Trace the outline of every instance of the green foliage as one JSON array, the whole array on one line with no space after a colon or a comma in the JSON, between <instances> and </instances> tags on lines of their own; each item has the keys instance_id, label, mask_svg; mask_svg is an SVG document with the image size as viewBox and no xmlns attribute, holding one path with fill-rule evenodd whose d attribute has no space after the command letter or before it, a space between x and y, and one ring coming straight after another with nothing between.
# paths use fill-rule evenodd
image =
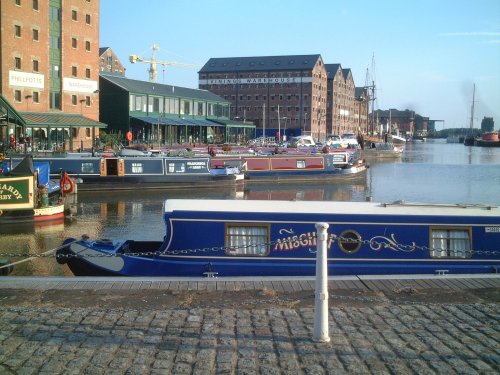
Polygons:
<instances>
[{"instance_id":1,"label":"green foliage","mask_svg":"<svg viewBox=\"0 0 500 375\"><path fill-rule=\"evenodd\" d=\"M113 134L115 133L108 134L104 131L100 131L100 138L101 146L104 147L110 147L114 149L118 148L121 144L122 143L121 139L118 134Z\"/></svg>"}]
</instances>

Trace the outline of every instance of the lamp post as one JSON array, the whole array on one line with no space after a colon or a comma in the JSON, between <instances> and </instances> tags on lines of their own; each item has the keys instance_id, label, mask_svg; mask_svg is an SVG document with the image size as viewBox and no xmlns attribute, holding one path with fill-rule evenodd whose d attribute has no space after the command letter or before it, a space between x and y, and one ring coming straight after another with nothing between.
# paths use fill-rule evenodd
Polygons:
<instances>
[{"instance_id":1,"label":"lamp post","mask_svg":"<svg viewBox=\"0 0 500 375\"><path fill-rule=\"evenodd\" d=\"M287 128L287 117L283 117L284 123L284 133L282 138L283 142L286 142L287 138L286 134Z\"/></svg>"},{"instance_id":2,"label":"lamp post","mask_svg":"<svg viewBox=\"0 0 500 375\"><path fill-rule=\"evenodd\" d=\"M81 115L83 114L83 103L87 100L85 99L80 99L79 103L80 101Z\"/></svg>"}]
</instances>

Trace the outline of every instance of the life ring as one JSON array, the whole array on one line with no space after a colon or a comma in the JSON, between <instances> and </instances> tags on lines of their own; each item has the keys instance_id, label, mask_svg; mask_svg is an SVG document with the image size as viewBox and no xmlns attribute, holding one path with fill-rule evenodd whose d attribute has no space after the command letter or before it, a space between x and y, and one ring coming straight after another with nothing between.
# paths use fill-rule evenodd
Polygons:
<instances>
[{"instance_id":1,"label":"life ring","mask_svg":"<svg viewBox=\"0 0 500 375\"><path fill-rule=\"evenodd\" d=\"M64 194L69 194L73 192L75 187L74 181L71 178L66 171L62 172L62 176L60 182L60 187Z\"/></svg>"},{"instance_id":2,"label":"life ring","mask_svg":"<svg viewBox=\"0 0 500 375\"><path fill-rule=\"evenodd\" d=\"M129 140L129 142L132 141L133 137L133 135L131 131L128 131L126 134L126 138L128 142Z\"/></svg>"}]
</instances>

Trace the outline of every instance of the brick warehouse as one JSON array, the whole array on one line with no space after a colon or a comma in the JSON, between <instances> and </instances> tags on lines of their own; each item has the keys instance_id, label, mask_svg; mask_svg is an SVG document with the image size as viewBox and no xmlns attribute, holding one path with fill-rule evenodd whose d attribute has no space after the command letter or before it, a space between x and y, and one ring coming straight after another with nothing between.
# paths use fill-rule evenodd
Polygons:
<instances>
[{"instance_id":1,"label":"brick warehouse","mask_svg":"<svg viewBox=\"0 0 500 375\"><path fill-rule=\"evenodd\" d=\"M0 2L1 41L0 58L1 123L0 130L1 141L14 135L20 139L23 135L32 139L34 148L57 148L90 147L98 133L98 129L106 126L98 122L99 112L98 84L99 80L99 0L7 0Z\"/></svg>"},{"instance_id":2,"label":"brick warehouse","mask_svg":"<svg viewBox=\"0 0 500 375\"><path fill-rule=\"evenodd\" d=\"M367 129L368 114L368 99L365 90L356 90L350 69L341 69L340 64L324 64L321 55L311 55L211 58L199 72L199 87L210 91L230 101L232 105L231 112L232 117L252 122L268 136L275 136L277 129L288 136L308 133L318 140L324 140L328 134L350 131L356 132Z\"/></svg>"}]
</instances>

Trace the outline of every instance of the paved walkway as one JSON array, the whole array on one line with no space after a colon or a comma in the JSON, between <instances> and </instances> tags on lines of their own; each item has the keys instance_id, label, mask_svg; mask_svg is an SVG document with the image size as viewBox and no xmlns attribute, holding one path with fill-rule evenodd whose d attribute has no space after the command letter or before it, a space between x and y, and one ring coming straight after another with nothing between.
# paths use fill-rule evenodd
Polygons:
<instances>
[{"instance_id":1,"label":"paved walkway","mask_svg":"<svg viewBox=\"0 0 500 375\"><path fill-rule=\"evenodd\" d=\"M314 322L314 308L258 308L246 307L149 309L147 305L137 309L109 308L73 308L70 300L67 307L0 307L0 374L243 374L500 374L500 307L498 303L429 303L380 299L362 305L329 306L329 344L312 341ZM443 287L451 280L455 289L474 284L474 290L499 288L499 277L486 278L456 279L445 278L437 279ZM380 291L409 281L389 280L371 280L371 289L380 286ZM22 279L0 278L0 287L19 290ZM162 287L154 281L137 280L146 287ZM102 281L115 283L115 287L123 287L127 281ZM39 279L37 288L43 289L45 282ZM246 280L240 282L249 287L253 284ZM370 285L365 279L360 285L365 287ZM72 283L99 282L87 280Z\"/></svg>"}]
</instances>

